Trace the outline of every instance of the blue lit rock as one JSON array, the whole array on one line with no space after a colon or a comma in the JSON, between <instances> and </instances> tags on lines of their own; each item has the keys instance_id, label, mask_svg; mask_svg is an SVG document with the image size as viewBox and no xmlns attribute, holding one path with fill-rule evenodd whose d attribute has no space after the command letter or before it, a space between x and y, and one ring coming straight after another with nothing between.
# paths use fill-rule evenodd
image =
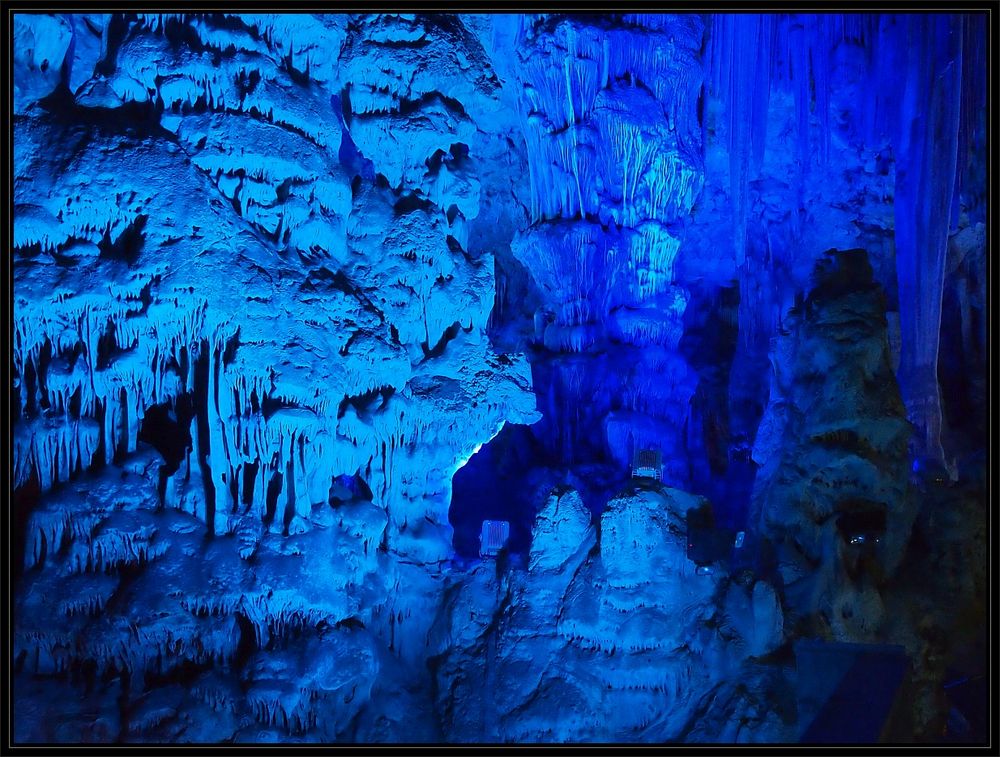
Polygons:
<instances>
[{"instance_id":1,"label":"blue lit rock","mask_svg":"<svg viewBox=\"0 0 1000 757\"><path fill-rule=\"evenodd\" d=\"M554 491L537 515L533 532L530 556L530 570L544 570L559 569L582 547L591 547L593 540L586 537L591 534L591 515L575 490L562 492Z\"/></svg>"},{"instance_id":2,"label":"blue lit rock","mask_svg":"<svg viewBox=\"0 0 1000 757\"><path fill-rule=\"evenodd\" d=\"M984 597L987 380L985 29L971 16L764 14L14 14L12 429L15 739L34 742L787 742L799 736L789 642L804 637L906 644L918 672L917 733L939 733L946 650L935 638L970 638ZM686 552L686 512L710 501L718 523L747 532L746 562L698 575ZM458 549L461 534L477 533L489 507L520 539L492 562ZM647 448L663 453L662 482L632 480L633 454ZM865 265L824 251L865 249ZM865 541L884 514L878 546Z\"/></svg>"},{"instance_id":3,"label":"blue lit rock","mask_svg":"<svg viewBox=\"0 0 1000 757\"><path fill-rule=\"evenodd\" d=\"M560 511L580 512L573 490L553 493L537 517L533 542L551 543L558 533L561 553L572 556L558 566L535 561L526 572L477 569L445 593L443 618L447 623L436 627L434 661L445 736L455 740L546 741L619 741L680 738L698 718L705 705L701 693L714 689L749 656L763 655L781 642L781 612L774 592L762 584L743 605L716 606L713 597L720 586L717 578L696 575L685 555L684 513L701 502L691 495L665 488L625 490L602 516L600 551L592 549L593 535L581 516L558 518ZM472 697L469 688L486 687L483 697ZM712 656L714 664L708 668L698 662ZM771 724L771 734L782 734L782 726ZM660 706L669 701L669 718Z\"/></svg>"}]
</instances>

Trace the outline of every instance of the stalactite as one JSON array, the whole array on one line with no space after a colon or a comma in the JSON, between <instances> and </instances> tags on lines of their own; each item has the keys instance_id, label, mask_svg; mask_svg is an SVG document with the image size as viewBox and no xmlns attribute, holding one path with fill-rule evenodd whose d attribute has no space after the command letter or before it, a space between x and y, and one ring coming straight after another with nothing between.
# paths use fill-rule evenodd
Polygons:
<instances>
[{"instance_id":1,"label":"stalactite","mask_svg":"<svg viewBox=\"0 0 1000 757\"><path fill-rule=\"evenodd\" d=\"M843 43L857 44L865 50L866 78L875 101L858 102L855 116L869 149L890 142L896 160L895 225L903 346L900 378L912 418L921 430L920 453L940 460L940 405L936 377L944 260L949 228L958 220L958 199L983 95L982 31L972 27L982 22L972 15L812 14L716 15L711 32L708 72L711 93L723 102L728 116L726 136L730 162L730 197L733 207L737 266L744 259L748 186L762 160L768 102L772 87L791 88L796 98L800 188L815 153L822 164L828 161L831 141L830 96L834 50Z\"/></svg>"},{"instance_id":2,"label":"stalactite","mask_svg":"<svg viewBox=\"0 0 1000 757\"><path fill-rule=\"evenodd\" d=\"M965 21L959 16L915 16L907 19L907 42L910 58L897 140L896 221L895 225L902 345L899 380L911 420L917 427L916 452L944 463L944 451L941 445L942 410L937 377L937 365L945 266L958 159L958 137L962 98L962 46Z\"/></svg>"},{"instance_id":3,"label":"stalactite","mask_svg":"<svg viewBox=\"0 0 1000 757\"><path fill-rule=\"evenodd\" d=\"M770 75L773 16L768 14L718 14L713 19L711 61L713 93L726 103L728 117L727 128L727 144L729 153L730 193L734 217L733 237L737 265L741 264L746 254L746 244L749 183L754 171L763 161L766 136L767 112L770 95Z\"/></svg>"}]
</instances>

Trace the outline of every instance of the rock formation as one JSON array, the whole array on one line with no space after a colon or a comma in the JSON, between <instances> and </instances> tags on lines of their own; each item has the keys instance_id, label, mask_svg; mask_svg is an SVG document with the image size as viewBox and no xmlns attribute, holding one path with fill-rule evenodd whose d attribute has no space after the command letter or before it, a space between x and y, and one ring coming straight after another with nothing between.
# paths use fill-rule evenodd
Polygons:
<instances>
[{"instance_id":1,"label":"rock formation","mask_svg":"<svg viewBox=\"0 0 1000 757\"><path fill-rule=\"evenodd\" d=\"M975 676L985 602L986 466L986 27L982 15L863 14L32 13L15 10L12 21L11 543L14 742L790 742L802 736L793 645L800 639L901 644L915 662L914 735L936 739L955 707L942 685L956 668ZM480 559L475 541L484 519L509 520L511 540L495 559ZM700 559L690 512L710 519L711 558ZM640 453L659 454L662 467L633 470ZM936 609L949 596L962 608L955 619Z\"/></svg>"}]
</instances>

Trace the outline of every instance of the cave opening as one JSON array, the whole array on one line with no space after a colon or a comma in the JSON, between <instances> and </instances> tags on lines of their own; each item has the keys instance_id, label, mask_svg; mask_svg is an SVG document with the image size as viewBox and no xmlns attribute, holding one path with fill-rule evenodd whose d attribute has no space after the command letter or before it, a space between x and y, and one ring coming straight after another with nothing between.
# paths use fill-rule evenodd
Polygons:
<instances>
[{"instance_id":1,"label":"cave opening","mask_svg":"<svg viewBox=\"0 0 1000 757\"><path fill-rule=\"evenodd\" d=\"M357 502L373 502L373 494L367 483L359 473L338 475L332 478L328 501L328 503L332 509L337 509L346 504Z\"/></svg>"},{"instance_id":2,"label":"cave opening","mask_svg":"<svg viewBox=\"0 0 1000 757\"><path fill-rule=\"evenodd\" d=\"M138 440L149 444L155 448L163 458L164 462L160 467L158 477L158 494L160 506L164 506L167 481L169 477L176 473L192 447L191 424L195 416L194 403L190 394L184 393L179 396L174 403L164 403L153 405L146 409L141 422Z\"/></svg>"},{"instance_id":3,"label":"cave opening","mask_svg":"<svg viewBox=\"0 0 1000 757\"><path fill-rule=\"evenodd\" d=\"M886 532L886 512L883 506L863 500L845 502L841 505L846 509L837 519L837 528L843 539L849 544L858 545L869 543L878 543Z\"/></svg>"},{"instance_id":4,"label":"cave opening","mask_svg":"<svg viewBox=\"0 0 1000 757\"><path fill-rule=\"evenodd\" d=\"M276 470L273 470L267 486L265 501L265 512L263 518L264 525L269 526L274 520L276 515L278 498L282 488L283 477L282 473Z\"/></svg>"},{"instance_id":5,"label":"cave opening","mask_svg":"<svg viewBox=\"0 0 1000 757\"><path fill-rule=\"evenodd\" d=\"M245 509L251 507L253 502L254 488L260 466L259 457L257 460L247 463L242 466L243 482L243 487L242 504Z\"/></svg>"},{"instance_id":6,"label":"cave opening","mask_svg":"<svg viewBox=\"0 0 1000 757\"><path fill-rule=\"evenodd\" d=\"M484 520L507 521L510 525L507 552L526 558L531 545L532 530L537 513L554 489L575 488L594 519L599 519L608 502L629 480L629 470L606 458L603 453L590 456L585 460L568 463L552 450L551 440L546 437L552 430L543 424L544 418L534 425L508 424L490 441L482 445L453 476L449 522L454 529L453 544L456 555L465 560L479 558L481 527Z\"/></svg>"},{"instance_id":7,"label":"cave opening","mask_svg":"<svg viewBox=\"0 0 1000 757\"><path fill-rule=\"evenodd\" d=\"M465 560L479 557L479 538L483 520L509 521L510 534L507 546L510 553L526 554L530 546L532 524L538 504L532 497L533 472L544 455L529 426L507 423L496 437L473 454L464 466L456 472L452 480L452 498L449 513L449 521L454 530L453 545L457 555Z\"/></svg>"}]
</instances>

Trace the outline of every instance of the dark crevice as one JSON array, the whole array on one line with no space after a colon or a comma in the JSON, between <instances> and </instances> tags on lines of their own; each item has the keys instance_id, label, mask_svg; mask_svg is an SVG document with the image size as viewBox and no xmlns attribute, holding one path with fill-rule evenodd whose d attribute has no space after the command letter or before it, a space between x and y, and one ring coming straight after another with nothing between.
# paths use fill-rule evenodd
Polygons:
<instances>
[{"instance_id":1,"label":"dark crevice","mask_svg":"<svg viewBox=\"0 0 1000 757\"><path fill-rule=\"evenodd\" d=\"M396 216L402 216L417 211L423 211L429 213L434 209L435 204L427 198L422 197L416 192L407 192L394 204L393 209Z\"/></svg>"},{"instance_id":2,"label":"dark crevice","mask_svg":"<svg viewBox=\"0 0 1000 757\"><path fill-rule=\"evenodd\" d=\"M296 491L295 490L294 461L290 458L286 464L286 470L287 486L285 489L286 498L282 524L283 526L282 533L287 536L289 527L295 514Z\"/></svg>"},{"instance_id":3,"label":"dark crevice","mask_svg":"<svg viewBox=\"0 0 1000 757\"><path fill-rule=\"evenodd\" d=\"M887 517L885 508L878 503L861 500L841 502L841 512L836 521L838 530L842 537L849 542L859 541L863 542L878 541L886 532Z\"/></svg>"},{"instance_id":4,"label":"dark crevice","mask_svg":"<svg viewBox=\"0 0 1000 757\"><path fill-rule=\"evenodd\" d=\"M231 512L236 513L239 503L239 481L243 471L243 465L238 465L232 476L231 480L228 483L230 498L232 503Z\"/></svg>"},{"instance_id":5,"label":"dark crevice","mask_svg":"<svg viewBox=\"0 0 1000 757\"><path fill-rule=\"evenodd\" d=\"M464 107L460 101L438 92L429 92L417 99L409 99L401 98L399 102L399 114L403 116L411 115L423 108L423 107L436 101L440 102L451 114L460 118L464 119L468 118Z\"/></svg>"},{"instance_id":6,"label":"dark crevice","mask_svg":"<svg viewBox=\"0 0 1000 757\"><path fill-rule=\"evenodd\" d=\"M303 87L307 87L311 84L309 71L310 67L308 57L306 60L305 66L302 70L296 67L292 54L289 52L283 59L283 68L288 74L290 79L296 84Z\"/></svg>"},{"instance_id":7,"label":"dark crevice","mask_svg":"<svg viewBox=\"0 0 1000 757\"><path fill-rule=\"evenodd\" d=\"M197 30L189 23L175 18L168 18L163 25L163 34L170 44L171 48L177 52L190 52L196 54L203 53L207 49L202 42Z\"/></svg>"},{"instance_id":8,"label":"dark crevice","mask_svg":"<svg viewBox=\"0 0 1000 757\"><path fill-rule=\"evenodd\" d=\"M256 632L254 626L248 618L242 613L237 613L235 617L239 633L239 638L232 662L233 669L240 670L246 666L257 649Z\"/></svg>"},{"instance_id":9,"label":"dark crevice","mask_svg":"<svg viewBox=\"0 0 1000 757\"><path fill-rule=\"evenodd\" d=\"M341 401L338 408L338 418L342 418L348 406L353 406L359 413L366 411L377 398L381 398L383 404L389 401L395 392L395 388L389 385L385 385L380 387L374 388L362 394L345 396Z\"/></svg>"},{"instance_id":10,"label":"dark crevice","mask_svg":"<svg viewBox=\"0 0 1000 757\"><path fill-rule=\"evenodd\" d=\"M282 489L283 479L282 473L278 471L274 471L268 483L265 500L265 512L263 518L264 525L270 525L274 521L277 511L277 504L278 498Z\"/></svg>"},{"instance_id":11,"label":"dark crevice","mask_svg":"<svg viewBox=\"0 0 1000 757\"><path fill-rule=\"evenodd\" d=\"M243 487L242 504L248 509L252 504L255 485L260 465L259 459L251 463L247 463L242 466L243 480Z\"/></svg>"},{"instance_id":12,"label":"dark crevice","mask_svg":"<svg viewBox=\"0 0 1000 757\"><path fill-rule=\"evenodd\" d=\"M461 328L461 323L457 321L447 328L433 348L429 347L426 341L420 343L424 353L424 361L429 360L441 356L444 352L449 342L457 336Z\"/></svg>"},{"instance_id":13,"label":"dark crevice","mask_svg":"<svg viewBox=\"0 0 1000 757\"><path fill-rule=\"evenodd\" d=\"M381 48L392 50L413 50L423 48L432 43L431 40L425 35L415 40L394 40L390 39L372 40L371 44Z\"/></svg>"},{"instance_id":14,"label":"dark crevice","mask_svg":"<svg viewBox=\"0 0 1000 757\"><path fill-rule=\"evenodd\" d=\"M261 403L261 411L266 421L269 420L278 410L297 407L296 405L286 401L279 397L265 396Z\"/></svg>"},{"instance_id":15,"label":"dark crevice","mask_svg":"<svg viewBox=\"0 0 1000 757\"><path fill-rule=\"evenodd\" d=\"M260 72L256 70L252 70L248 73L242 70L236 77L235 82L240 95L241 103L245 99L247 95L252 94L262 79Z\"/></svg>"},{"instance_id":16,"label":"dark crevice","mask_svg":"<svg viewBox=\"0 0 1000 757\"><path fill-rule=\"evenodd\" d=\"M37 380L39 396L39 402L41 410L47 410L51 406L48 398L47 377L49 367L52 361L53 349L51 341L47 336L40 349L36 360L38 368L37 373Z\"/></svg>"},{"instance_id":17,"label":"dark crevice","mask_svg":"<svg viewBox=\"0 0 1000 757\"><path fill-rule=\"evenodd\" d=\"M125 38L129 27L129 21L123 14L113 13L109 18L106 29L107 47L106 53L98 62L95 67L95 74L110 77L114 75L117 69L117 52Z\"/></svg>"},{"instance_id":18,"label":"dark crevice","mask_svg":"<svg viewBox=\"0 0 1000 757\"><path fill-rule=\"evenodd\" d=\"M239 335L239 328L237 328L236 334L229 338L226 342L222 357L222 362L224 366L230 365L235 359L236 352L240 344Z\"/></svg>"},{"instance_id":19,"label":"dark crevice","mask_svg":"<svg viewBox=\"0 0 1000 757\"><path fill-rule=\"evenodd\" d=\"M191 423L195 416L194 403L190 394L185 393L178 397L173 408L167 403L154 405L146 409L140 428L139 440L150 444L160 453L164 460L159 470L158 491L160 505L164 505L167 479L176 473L192 447Z\"/></svg>"},{"instance_id":20,"label":"dark crevice","mask_svg":"<svg viewBox=\"0 0 1000 757\"><path fill-rule=\"evenodd\" d=\"M37 378L33 360L27 360L25 364L23 380L25 387L25 393L26 397L25 404L25 415L30 417L36 414L36 408Z\"/></svg>"},{"instance_id":21,"label":"dark crevice","mask_svg":"<svg viewBox=\"0 0 1000 757\"><path fill-rule=\"evenodd\" d=\"M341 292L357 299L364 308L379 318L379 322L385 322L385 315L374 305L361 288L354 284L344 271L340 270L335 272L324 266L321 266L310 271L307 283L315 287L317 283L324 283L330 288Z\"/></svg>"},{"instance_id":22,"label":"dark crevice","mask_svg":"<svg viewBox=\"0 0 1000 757\"><path fill-rule=\"evenodd\" d=\"M106 462L106 442L104 433L98 433L97 446L89 462L89 470L97 470L105 466ZM105 424L106 414L106 406L104 401L97 399L95 403L95 410L94 419L98 428L103 429Z\"/></svg>"},{"instance_id":23,"label":"dark crevice","mask_svg":"<svg viewBox=\"0 0 1000 757\"><path fill-rule=\"evenodd\" d=\"M333 477L331 484L328 501L331 507L335 509L347 503L361 501L372 502L373 494L370 488L359 473L351 475L347 474Z\"/></svg>"},{"instance_id":24,"label":"dark crevice","mask_svg":"<svg viewBox=\"0 0 1000 757\"><path fill-rule=\"evenodd\" d=\"M144 229L149 217L141 213L125 228L116 240L112 241L110 237L110 231L106 231L97 245L100 251L100 257L124 261L130 265L134 264L143 248L145 240Z\"/></svg>"},{"instance_id":25,"label":"dark crevice","mask_svg":"<svg viewBox=\"0 0 1000 757\"><path fill-rule=\"evenodd\" d=\"M94 129L100 137L124 136L137 140L160 139L174 143L178 142L176 135L164 128L159 121L163 108L153 101L140 102L130 101L113 108L79 105L72 94L65 85L60 85L54 92L39 101L39 105L51 114L53 123L62 127L72 128L76 134L81 129Z\"/></svg>"},{"instance_id":26,"label":"dark crevice","mask_svg":"<svg viewBox=\"0 0 1000 757\"><path fill-rule=\"evenodd\" d=\"M210 447L210 436L208 415L209 355L209 346L207 340L201 340L199 353L194 363L194 384L193 399L197 423L196 427L199 456L198 460L205 492L206 518L209 534L214 534L215 488L209 463Z\"/></svg>"},{"instance_id":27,"label":"dark crevice","mask_svg":"<svg viewBox=\"0 0 1000 757\"><path fill-rule=\"evenodd\" d=\"M353 113L350 95L350 84L346 84L342 89L340 95L340 101L342 118L342 122L345 128L349 129L353 121Z\"/></svg>"},{"instance_id":28,"label":"dark crevice","mask_svg":"<svg viewBox=\"0 0 1000 757\"><path fill-rule=\"evenodd\" d=\"M14 490L11 497L11 511L9 523L11 530L8 571L13 582L17 582L24 571L24 556L26 545L27 527L32 513L39 503L42 492L37 472L32 472L28 479Z\"/></svg>"},{"instance_id":29,"label":"dark crevice","mask_svg":"<svg viewBox=\"0 0 1000 757\"><path fill-rule=\"evenodd\" d=\"M439 148L429 157L425 160L428 170L428 174L433 176L433 175L437 174L441 167L444 163L448 154L443 150Z\"/></svg>"},{"instance_id":30,"label":"dark crevice","mask_svg":"<svg viewBox=\"0 0 1000 757\"><path fill-rule=\"evenodd\" d=\"M123 386L119 393L119 404L120 408L118 422L118 441L113 458L113 462L118 465L122 464L128 452L129 434L129 408L127 390Z\"/></svg>"}]
</instances>

